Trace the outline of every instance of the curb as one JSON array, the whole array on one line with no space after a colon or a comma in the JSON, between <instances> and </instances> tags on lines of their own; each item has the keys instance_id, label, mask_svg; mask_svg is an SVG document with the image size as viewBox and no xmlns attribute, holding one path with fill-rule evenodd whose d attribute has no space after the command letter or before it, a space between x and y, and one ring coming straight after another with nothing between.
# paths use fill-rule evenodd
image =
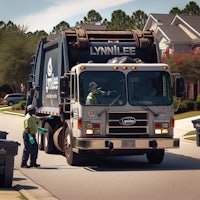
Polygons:
<instances>
[{"instance_id":1,"label":"curb","mask_svg":"<svg viewBox=\"0 0 200 200\"><path fill-rule=\"evenodd\" d=\"M2 110L3 113L12 115L16 115L24 117L24 114L12 112L8 111L4 111Z\"/></svg>"},{"instance_id":2,"label":"curb","mask_svg":"<svg viewBox=\"0 0 200 200\"><path fill-rule=\"evenodd\" d=\"M189 143L196 144L196 140L191 140L187 138L191 137L191 135L189 136L184 136L180 137L180 141Z\"/></svg>"},{"instance_id":3,"label":"curb","mask_svg":"<svg viewBox=\"0 0 200 200\"><path fill-rule=\"evenodd\" d=\"M24 189L23 190L22 186L17 184L17 186L16 184L13 188L18 192L29 200L38 200L35 198L28 192Z\"/></svg>"}]
</instances>

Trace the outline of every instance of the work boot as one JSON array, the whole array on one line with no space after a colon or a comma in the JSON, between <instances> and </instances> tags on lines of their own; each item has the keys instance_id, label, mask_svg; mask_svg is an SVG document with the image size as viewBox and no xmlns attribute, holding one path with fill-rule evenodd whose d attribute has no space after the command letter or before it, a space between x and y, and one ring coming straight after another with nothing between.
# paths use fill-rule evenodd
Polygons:
<instances>
[{"instance_id":1,"label":"work boot","mask_svg":"<svg viewBox=\"0 0 200 200\"><path fill-rule=\"evenodd\" d=\"M31 164L30 167L36 167L36 168L40 167L40 164Z\"/></svg>"},{"instance_id":2,"label":"work boot","mask_svg":"<svg viewBox=\"0 0 200 200\"><path fill-rule=\"evenodd\" d=\"M26 164L21 164L21 168L30 168L30 166Z\"/></svg>"}]
</instances>

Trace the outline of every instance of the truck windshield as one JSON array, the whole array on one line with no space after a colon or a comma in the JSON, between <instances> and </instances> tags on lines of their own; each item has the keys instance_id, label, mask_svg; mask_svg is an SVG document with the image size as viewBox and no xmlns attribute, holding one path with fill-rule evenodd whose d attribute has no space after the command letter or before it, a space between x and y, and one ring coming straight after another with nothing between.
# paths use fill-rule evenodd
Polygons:
<instances>
[{"instance_id":1,"label":"truck windshield","mask_svg":"<svg viewBox=\"0 0 200 200\"><path fill-rule=\"evenodd\" d=\"M86 71L81 73L79 77L80 89L80 100L81 104L86 105L108 105L112 104L112 106L118 105L117 106L123 105L127 102L126 97L125 76L122 72L116 71Z\"/></svg>"},{"instance_id":2,"label":"truck windshield","mask_svg":"<svg viewBox=\"0 0 200 200\"><path fill-rule=\"evenodd\" d=\"M128 95L129 103L132 105L171 105L172 103L172 97L173 99L171 81L169 73L161 71L133 71L135 72L130 72L127 77L128 91Z\"/></svg>"}]
</instances>

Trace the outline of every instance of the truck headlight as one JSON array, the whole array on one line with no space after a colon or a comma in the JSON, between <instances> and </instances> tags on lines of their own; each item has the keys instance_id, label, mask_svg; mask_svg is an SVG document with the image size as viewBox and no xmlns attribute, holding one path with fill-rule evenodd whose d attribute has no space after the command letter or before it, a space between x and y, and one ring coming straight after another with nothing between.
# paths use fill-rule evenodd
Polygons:
<instances>
[{"instance_id":1,"label":"truck headlight","mask_svg":"<svg viewBox=\"0 0 200 200\"><path fill-rule=\"evenodd\" d=\"M85 131L86 135L101 134L101 124L99 123L87 123L86 126L86 130Z\"/></svg>"},{"instance_id":2,"label":"truck headlight","mask_svg":"<svg viewBox=\"0 0 200 200\"><path fill-rule=\"evenodd\" d=\"M165 134L169 134L169 123L167 122L155 122L154 126L155 132L156 135Z\"/></svg>"},{"instance_id":3,"label":"truck headlight","mask_svg":"<svg viewBox=\"0 0 200 200\"><path fill-rule=\"evenodd\" d=\"M94 132L93 129L86 129L86 133L87 135L91 135L95 133Z\"/></svg>"}]
</instances>

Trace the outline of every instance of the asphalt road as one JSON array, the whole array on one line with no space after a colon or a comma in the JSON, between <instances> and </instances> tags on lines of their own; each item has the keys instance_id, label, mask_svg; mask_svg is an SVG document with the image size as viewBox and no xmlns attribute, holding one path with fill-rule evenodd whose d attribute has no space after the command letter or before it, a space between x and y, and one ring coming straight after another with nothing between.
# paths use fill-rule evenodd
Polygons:
<instances>
[{"instance_id":1,"label":"asphalt road","mask_svg":"<svg viewBox=\"0 0 200 200\"><path fill-rule=\"evenodd\" d=\"M38 161L42 167L38 169L21 169L20 167L23 144L22 141L22 124L23 118L16 116L0 114L0 129L9 132L7 138L13 140L20 142L22 144L19 148L17 157L15 155L15 168L21 172L27 179L35 183L37 187L31 187L25 186L25 189L38 199L42 199L37 192L39 188L45 189L54 197L61 200L109 200L157 200L180 200L195 200L200 199L199 180L200 182L200 147L197 147L195 143L189 143L182 140L181 144L179 149L175 149L167 150L165 158L161 165L149 165L145 156L133 156L108 158L95 162L91 162L88 166L74 167L67 165L65 157L61 155L49 155L40 150ZM176 121L175 137L179 137L189 130L193 129L192 119L181 120Z\"/></svg>"}]
</instances>

